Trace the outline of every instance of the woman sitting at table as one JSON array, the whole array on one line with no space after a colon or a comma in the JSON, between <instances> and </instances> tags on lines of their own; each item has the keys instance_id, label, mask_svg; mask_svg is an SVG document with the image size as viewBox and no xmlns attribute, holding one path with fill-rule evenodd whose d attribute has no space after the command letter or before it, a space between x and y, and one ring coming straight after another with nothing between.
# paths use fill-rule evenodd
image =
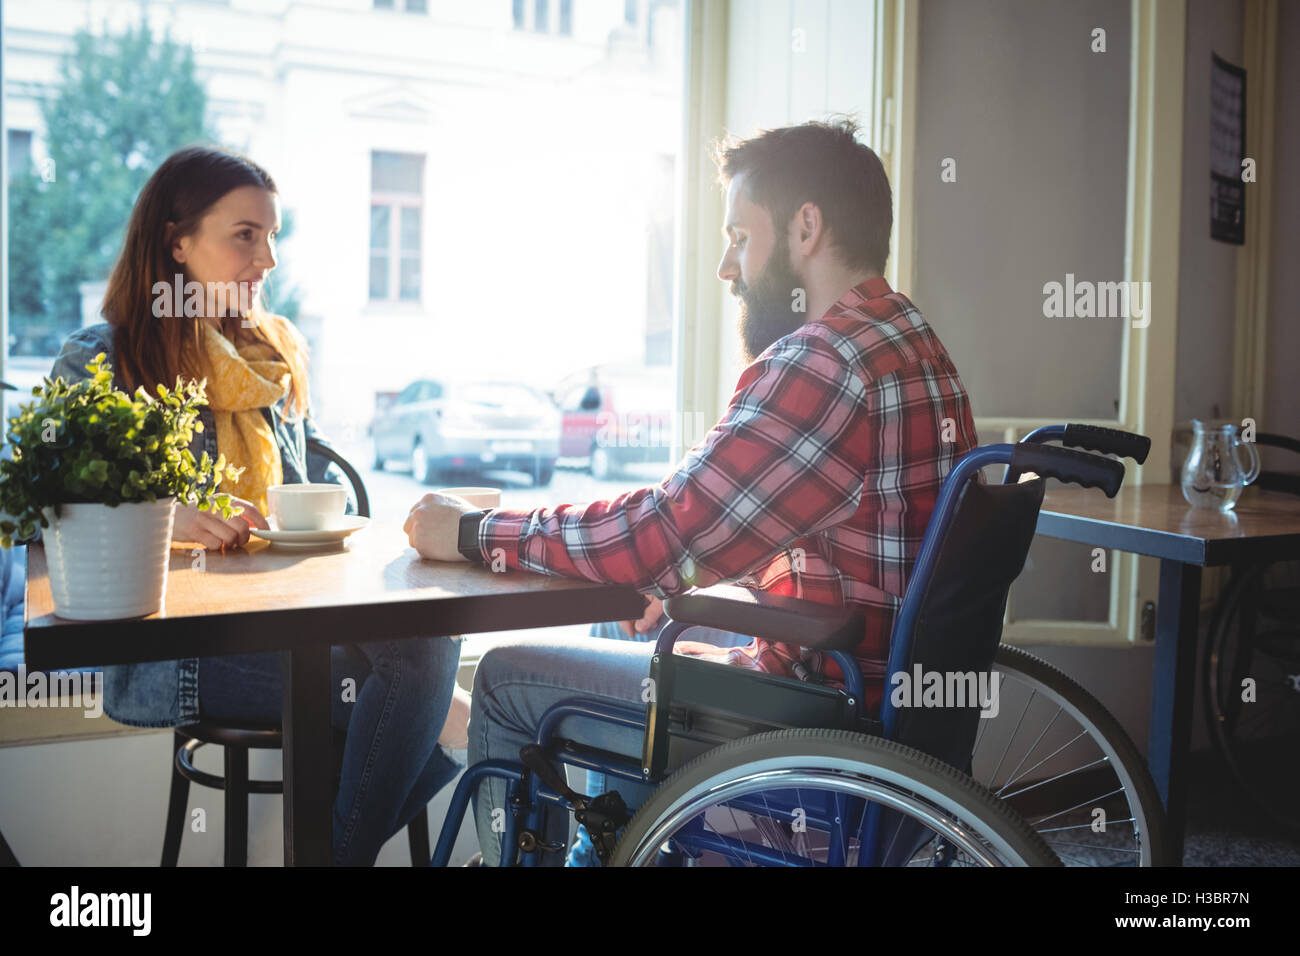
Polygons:
<instances>
[{"instance_id":1,"label":"woman sitting at table","mask_svg":"<svg viewBox=\"0 0 1300 956\"><path fill-rule=\"evenodd\" d=\"M131 393L140 385L153 394L157 383L174 385L177 375L206 380L209 405L199 412L205 428L194 435L193 454L223 455L244 472L229 490L243 513L229 519L177 502L172 540L219 549L247 544L251 527L266 528L266 488L279 483L340 480L330 463L306 452L305 438L320 438L309 416L306 340L286 318L266 313L258 301L264 279L276 266L275 243L281 220L276 186L266 171L244 157L208 147L188 147L173 154L153 174L135 204L119 258L108 283L102 313L109 322L80 329L66 340L50 374L70 381L87 378L86 364L102 350L112 364L116 386ZM384 843L407 824L460 769L438 741L452 700L459 655L459 637L382 641L383 634L367 634L332 652L334 686L354 688L333 700L333 724L347 732L340 785L333 813L333 849L335 865L372 865ZM105 667L105 709L118 722L142 726L176 726L199 720L278 723L281 717L280 657L276 652ZM207 306L220 299L206 295L219 282L239 292L221 313L185 316L173 308L173 287L199 282Z\"/></svg>"}]
</instances>

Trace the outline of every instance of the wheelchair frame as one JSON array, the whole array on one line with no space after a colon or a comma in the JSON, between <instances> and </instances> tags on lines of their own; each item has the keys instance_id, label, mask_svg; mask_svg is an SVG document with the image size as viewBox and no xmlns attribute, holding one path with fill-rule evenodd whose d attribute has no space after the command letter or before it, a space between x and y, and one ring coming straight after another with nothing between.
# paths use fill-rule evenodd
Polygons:
<instances>
[{"instance_id":1,"label":"wheelchair frame","mask_svg":"<svg viewBox=\"0 0 1300 956\"><path fill-rule=\"evenodd\" d=\"M645 709L575 697L559 702L542 714L534 744L561 764L654 786L693 754L682 753L682 745L691 736L670 733L673 685L695 683L704 675L736 734L720 736L697 730L694 741L700 753L719 743L759 732L791 726L846 729L892 739L898 715L888 693L882 697L879 721L863 714L864 682L855 658L846 651L826 650L843 673L843 691L672 654L678 637L694 625L670 620L660 632L651 661L650 677L654 691ZM1104 489L1113 496L1124 474L1121 462L1060 448L1028 449L1024 446L1059 440L1090 447L1086 441L1069 441L1070 430L1090 427L1066 425L1039 428L1017 444L1002 443L974 448L954 465L945 478L929 522L894 626L885 685L907 658L922 599L938 561L939 553L966 484L986 466L1007 465L1004 483L1014 483L1022 469ZM508 809L503 829L500 865L536 866L538 852L567 852L567 846L546 846L539 837L543 804L576 810L569 800L519 761L488 759L467 768L455 789L430 865L446 867L469 801L482 781L492 776L506 781ZM822 826L830 833L828 865L841 865L846 839L834 839L838 827L860 839L857 865L874 865L878 860L882 806L832 795L828 806L802 801L809 824ZM640 761L557 737L563 719L582 717L643 731L643 753ZM697 833L687 847L734 857L734 848ZM748 857L774 865L790 865L790 860L753 844L745 846ZM1144 438L1115 430L1092 428L1091 433L1109 442ZM804 719L810 702L815 705L811 723ZM773 808L769 798L762 809Z\"/></svg>"}]
</instances>

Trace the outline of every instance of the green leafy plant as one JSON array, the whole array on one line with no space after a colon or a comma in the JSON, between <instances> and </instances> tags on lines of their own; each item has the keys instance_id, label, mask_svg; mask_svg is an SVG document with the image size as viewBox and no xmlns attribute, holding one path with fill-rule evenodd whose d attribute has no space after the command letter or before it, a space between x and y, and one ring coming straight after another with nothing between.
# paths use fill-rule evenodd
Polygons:
<instances>
[{"instance_id":1,"label":"green leafy plant","mask_svg":"<svg viewBox=\"0 0 1300 956\"><path fill-rule=\"evenodd\" d=\"M222 454L213 463L206 451L197 462L189 448L194 432L204 429L197 410L206 402L205 382L183 381L178 377L174 390L158 384L156 398L139 387L133 397L112 387L112 371L102 352L86 366L92 377L70 384L59 377L33 389L34 399L8 421L7 439L12 446L12 459L0 460L0 543L5 549L35 536L37 526L49 527L43 509L48 507L61 516L61 505L69 503L101 503L112 507L129 502L150 502L173 496L202 510L217 509L225 519L239 513L228 494L215 491L223 479L236 480L243 470L227 464Z\"/></svg>"}]
</instances>

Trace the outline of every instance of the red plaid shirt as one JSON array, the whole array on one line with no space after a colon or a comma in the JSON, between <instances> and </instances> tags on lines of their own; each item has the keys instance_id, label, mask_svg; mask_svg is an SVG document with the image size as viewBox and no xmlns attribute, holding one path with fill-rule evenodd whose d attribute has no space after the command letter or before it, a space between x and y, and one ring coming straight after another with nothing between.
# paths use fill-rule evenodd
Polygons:
<instances>
[{"instance_id":1,"label":"red plaid shirt","mask_svg":"<svg viewBox=\"0 0 1300 956\"><path fill-rule=\"evenodd\" d=\"M895 616L944 477L955 462L978 443L969 401L949 355L915 306L877 277L850 289L827 313L774 343L743 371L724 416L661 484L581 506L492 511L480 524L479 543L485 561L503 555L507 567L628 585L663 598L726 581L833 605L852 603L866 606L867 629L855 655L862 665L872 712L879 706ZM724 649L696 642L678 641L677 651L802 679L838 680L840 671L825 654L756 638L748 647Z\"/></svg>"}]
</instances>

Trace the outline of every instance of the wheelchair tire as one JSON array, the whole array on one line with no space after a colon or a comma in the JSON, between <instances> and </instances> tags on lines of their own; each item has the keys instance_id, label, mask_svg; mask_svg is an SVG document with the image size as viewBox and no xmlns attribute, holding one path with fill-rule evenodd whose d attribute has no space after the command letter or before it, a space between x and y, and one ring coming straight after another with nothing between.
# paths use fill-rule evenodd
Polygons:
<instances>
[{"instance_id":1,"label":"wheelchair tire","mask_svg":"<svg viewBox=\"0 0 1300 956\"><path fill-rule=\"evenodd\" d=\"M1068 713L1086 732L1118 779L1132 819L1139 866L1170 866L1166 848L1164 808L1146 762L1118 721L1097 699L1061 670L1018 647L1001 644L995 655L994 670L1003 673L1002 682L1010 676ZM1070 850L1074 838L1061 837L1058 844L1051 828L1035 827L1068 867L1074 858ZM991 779L983 779L976 766L975 779L995 794L1007 800L1006 784L998 788ZM975 742L978 757L980 738Z\"/></svg>"},{"instance_id":2,"label":"wheelchair tire","mask_svg":"<svg viewBox=\"0 0 1300 956\"><path fill-rule=\"evenodd\" d=\"M660 849L700 815L771 786L773 792L818 787L862 801L883 802L935 833L942 831L921 821L937 819L946 839L978 865L1061 866L1048 844L1005 804L967 776L931 756L882 738L833 729L788 729L754 735L723 744L697 757L666 778L628 824L610 862L616 866L655 866Z\"/></svg>"}]
</instances>

